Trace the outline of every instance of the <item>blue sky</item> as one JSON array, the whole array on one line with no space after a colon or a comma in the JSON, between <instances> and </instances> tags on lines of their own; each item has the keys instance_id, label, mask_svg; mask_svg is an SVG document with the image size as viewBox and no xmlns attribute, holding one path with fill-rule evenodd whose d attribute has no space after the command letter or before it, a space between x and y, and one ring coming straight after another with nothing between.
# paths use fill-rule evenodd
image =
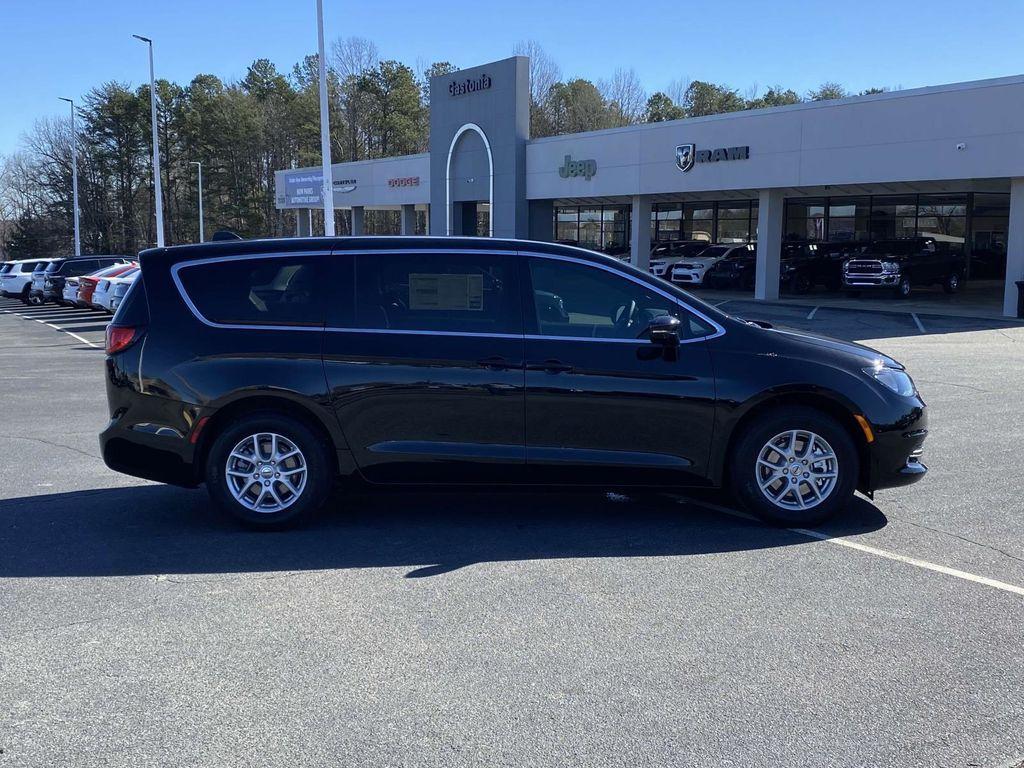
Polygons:
<instances>
[{"instance_id":1,"label":"blue sky","mask_svg":"<svg viewBox=\"0 0 1024 768\"><path fill-rule=\"evenodd\" d=\"M839 81L855 91L871 86L912 87L1024 73L1024 0L929 0L925 3L865 0L687 2L602 0L433 2L324 0L327 38L356 35L375 40L383 56L414 64L446 59L466 67L509 55L517 40L535 38L561 66L564 76L607 77L618 67L634 68L649 91L663 88L675 78L704 79L731 84L744 94L750 86L781 84L802 93L825 80ZM0 0L0 51L3 75L0 87L0 154L11 153L36 117L64 113L57 96L76 97L108 79L138 84L147 77L146 48L129 36L134 32L155 38L157 75L186 84L198 72L209 72L228 80L240 78L253 58L267 57L284 70L316 47L315 0Z\"/></svg>"}]
</instances>

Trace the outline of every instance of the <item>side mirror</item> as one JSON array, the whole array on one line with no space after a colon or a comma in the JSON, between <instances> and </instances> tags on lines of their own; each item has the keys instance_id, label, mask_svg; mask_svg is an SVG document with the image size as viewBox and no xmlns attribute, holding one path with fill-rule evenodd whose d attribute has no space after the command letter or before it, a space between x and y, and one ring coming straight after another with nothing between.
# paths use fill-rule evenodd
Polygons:
<instances>
[{"instance_id":1,"label":"side mirror","mask_svg":"<svg viewBox=\"0 0 1024 768\"><path fill-rule=\"evenodd\" d=\"M671 315L666 314L655 317L651 320L647 329L650 340L653 343L662 345L668 347L677 347L680 342L679 330L681 323L679 319Z\"/></svg>"}]
</instances>

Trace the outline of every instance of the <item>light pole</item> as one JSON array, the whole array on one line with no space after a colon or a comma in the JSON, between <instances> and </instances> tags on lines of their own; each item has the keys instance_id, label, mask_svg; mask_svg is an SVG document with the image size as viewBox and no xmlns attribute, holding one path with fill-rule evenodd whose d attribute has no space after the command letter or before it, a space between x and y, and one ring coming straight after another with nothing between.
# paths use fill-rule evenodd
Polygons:
<instances>
[{"instance_id":1,"label":"light pole","mask_svg":"<svg viewBox=\"0 0 1024 768\"><path fill-rule=\"evenodd\" d=\"M81 256L81 251L79 213L78 178L77 169L77 135L75 129L75 112L74 103L72 99L64 97L57 97L62 101L69 103L71 107L71 138L72 160L73 206L74 246L74 252L75 256Z\"/></svg>"},{"instance_id":2,"label":"light pole","mask_svg":"<svg viewBox=\"0 0 1024 768\"><path fill-rule=\"evenodd\" d=\"M198 161L190 161L190 165L196 165L198 168L198 206L199 228L199 239L200 243L205 242L204 237L203 201L202 184L202 163Z\"/></svg>"},{"instance_id":3,"label":"light pole","mask_svg":"<svg viewBox=\"0 0 1024 768\"><path fill-rule=\"evenodd\" d=\"M320 120L322 159L322 193L323 199L325 235L331 237L335 236L335 230L333 196L333 185L331 161L329 117L323 17L323 0L316 0L318 37Z\"/></svg>"},{"instance_id":4,"label":"light pole","mask_svg":"<svg viewBox=\"0 0 1024 768\"><path fill-rule=\"evenodd\" d=\"M162 209L162 195L157 120L157 99L156 95L152 40L142 36L132 34L133 37L147 44L149 49L149 54L151 109L151 121L153 148L153 163L155 206L157 237L157 247L164 247L164 231Z\"/></svg>"}]
</instances>

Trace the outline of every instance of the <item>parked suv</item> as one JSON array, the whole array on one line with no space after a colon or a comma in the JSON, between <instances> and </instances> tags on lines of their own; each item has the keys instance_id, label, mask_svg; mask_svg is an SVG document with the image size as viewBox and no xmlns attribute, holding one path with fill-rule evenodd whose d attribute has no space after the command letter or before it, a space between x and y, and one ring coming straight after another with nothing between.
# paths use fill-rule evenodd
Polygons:
<instances>
[{"instance_id":1,"label":"parked suv","mask_svg":"<svg viewBox=\"0 0 1024 768\"><path fill-rule=\"evenodd\" d=\"M777 524L808 525L837 513L855 493L914 483L927 471L919 461L926 432L926 408L902 364L870 348L732 317L649 274L602 254L556 244L494 239L354 237L222 242L144 251L138 277L107 328L106 384L111 421L99 438L104 459L110 468L141 477L189 486L205 483L217 505L254 527L278 527L296 522L323 504L335 478L379 484L512 484L630 487L728 486L748 509Z\"/></svg>"},{"instance_id":2,"label":"parked suv","mask_svg":"<svg viewBox=\"0 0 1024 768\"><path fill-rule=\"evenodd\" d=\"M706 241L669 241L656 244L651 250L649 268L651 273L659 277L669 278L669 273L673 265L682 260L698 256L712 244Z\"/></svg>"},{"instance_id":3,"label":"parked suv","mask_svg":"<svg viewBox=\"0 0 1024 768\"><path fill-rule=\"evenodd\" d=\"M31 287L32 276L35 269L46 263L36 260L19 260L21 261L5 262L0 271L0 296L7 297L20 298L27 303Z\"/></svg>"},{"instance_id":4,"label":"parked suv","mask_svg":"<svg viewBox=\"0 0 1024 768\"><path fill-rule=\"evenodd\" d=\"M904 298L910 295L914 286L940 284L945 292L951 294L958 290L966 269L966 258L960 244L940 241L930 236L874 241L859 255L847 260L843 265L843 285L849 295L856 296L863 290L888 289L898 297Z\"/></svg>"},{"instance_id":5,"label":"parked suv","mask_svg":"<svg viewBox=\"0 0 1024 768\"><path fill-rule=\"evenodd\" d=\"M51 301L61 304L65 303L64 290L66 278L77 277L90 274L104 268L117 264L128 263L128 258L121 256L104 256L74 257L59 259L50 262L38 280L33 283L32 296L36 298L39 304Z\"/></svg>"},{"instance_id":6,"label":"parked suv","mask_svg":"<svg viewBox=\"0 0 1024 768\"><path fill-rule=\"evenodd\" d=\"M708 247L693 257L681 260L672 266L670 273L671 282L684 285L703 285L707 270L720 261L731 258L740 258L746 256L753 258L756 254L756 246L752 244L716 244Z\"/></svg>"}]
</instances>

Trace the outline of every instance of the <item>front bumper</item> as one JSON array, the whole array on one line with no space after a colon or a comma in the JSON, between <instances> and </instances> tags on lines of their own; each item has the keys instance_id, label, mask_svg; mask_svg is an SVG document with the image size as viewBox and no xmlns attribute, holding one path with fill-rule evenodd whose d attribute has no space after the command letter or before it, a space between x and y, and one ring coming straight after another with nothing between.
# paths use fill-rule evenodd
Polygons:
<instances>
[{"instance_id":1,"label":"front bumper","mask_svg":"<svg viewBox=\"0 0 1024 768\"><path fill-rule=\"evenodd\" d=\"M863 490L869 491L906 486L918 482L927 474L928 468L923 462L923 445L928 433L927 415L925 406L922 402L894 424L884 427L874 426L875 440L869 444L869 460Z\"/></svg>"},{"instance_id":2,"label":"front bumper","mask_svg":"<svg viewBox=\"0 0 1024 768\"><path fill-rule=\"evenodd\" d=\"M893 289L897 286L902 278L901 273L881 273L879 274L862 275L854 274L844 274L842 279L844 288L856 290L866 290L882 288Z\"/></svg>"},{"instance_id":3,"label":"front bumper","mask_svg":"<svg viewBox=\"0 0 1024 768\"><path fill-rule=\"evenodd\" d=\"M672 271L671 276L671 282L676 284L689 285L702 285L706 271L700 270L681 270L677 269Z\"/></svg>"}]
</instances>

